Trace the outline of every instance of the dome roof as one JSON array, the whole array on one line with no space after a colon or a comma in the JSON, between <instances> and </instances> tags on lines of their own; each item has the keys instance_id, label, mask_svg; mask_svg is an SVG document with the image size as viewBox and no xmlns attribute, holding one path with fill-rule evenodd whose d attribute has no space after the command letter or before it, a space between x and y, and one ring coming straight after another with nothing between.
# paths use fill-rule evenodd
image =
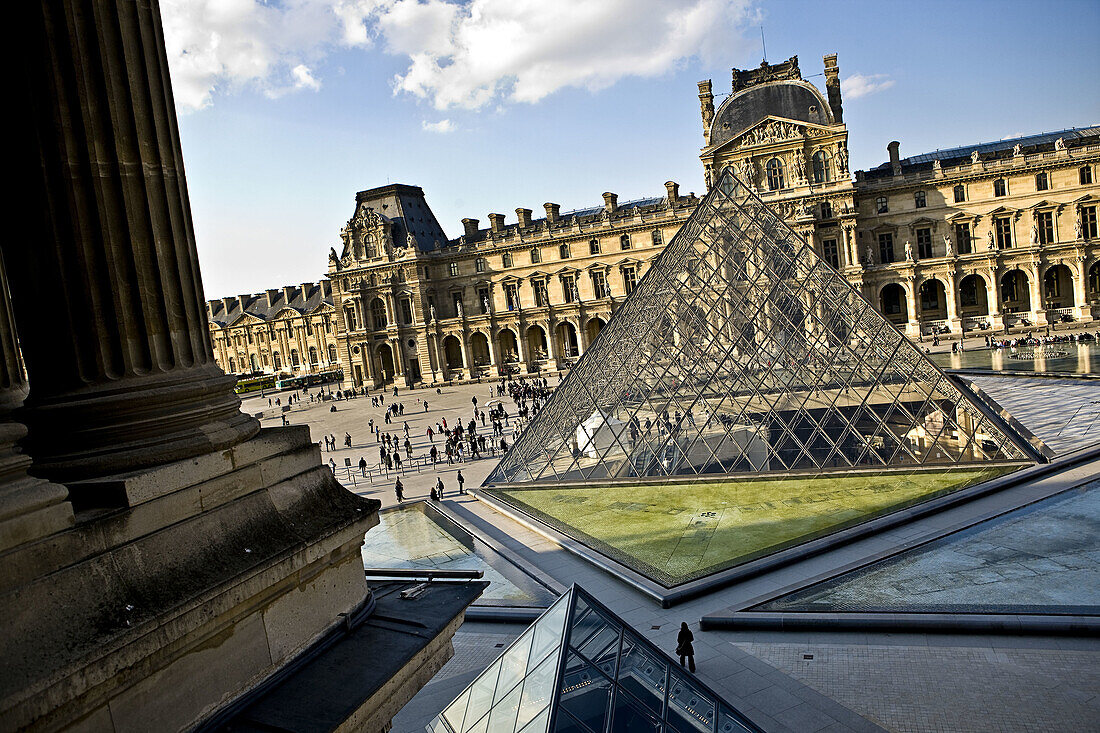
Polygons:
<instances>
[{"instance_id":1,"label":"dome roof","mask_svg":"<svg viewBox=\"0 0 1100 733\"><path fill-rule=\"evenodd\" d=\"M712 123L711 145L715 146L727 142L769 115L821 125L834 124L833 117L826 101L814 85L803 80L785 80L777 82L755 85L734 94L722 103Z\"/></svg>"}]
</instances>

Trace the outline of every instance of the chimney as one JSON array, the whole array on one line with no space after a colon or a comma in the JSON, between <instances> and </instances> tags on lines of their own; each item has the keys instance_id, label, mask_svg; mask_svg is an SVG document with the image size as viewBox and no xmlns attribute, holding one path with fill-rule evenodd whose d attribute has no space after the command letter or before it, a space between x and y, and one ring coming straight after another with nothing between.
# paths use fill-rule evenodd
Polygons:
<instances>
[{"instance_id":1,"label":"chimney","mask_svg":"<svg viewBox=\"0 0 1100 733\"><path fill-rule=\"evenodd\" d=\"M698 87L705 144L709 146L711 143L711 127L714 116L714 109L712 87L712 80L698 81Z\"/></svg>"},{"instance_id":2,"label":"chimney","mask_svg":"<svg viewBox=\"0 0 1100 733\"><path fill-rule=\"evenodd\" d=\"M269 289L265 291L267 308L271 308L278 297L279 289Z\"/></svg>"},{"instance_id":3,"label":"chimney","mask_svg":"<svg viewBox=\"0 0 1100 733\"><path fill-rule=\"evenodd\" d=\"M207 306L208 318L212 319L215 307L221 302L218 300L211 300L207 302Z\"/></svg>"},{"instance_id":4,"label":"chimney","mask_svg":"<svg viewBox=\"0 0 1100 733\"><path fill-rule=\"evenodd\" d=\"M245 311L246 305L249 303L251 295L247 294L237 295L242 313Z\"/></svg>"},{"instance_id":5,"label":"chimney","mask_svg":"<svg viewBox=\"0 0 1100 733\"><path fill-rule=\"evenodd\" d=\"M234 298L230 296L222 297L222 302L225 310L225 314L228 315L232 308L235 302Z\"/></svg>"},{"instance_id":6,"label":"chimney","mask_svg":"<svg viewBox=\"0 0 1100 733\"><path fill-rule=\"evenodd\" d=\"M332 299L332 281L327 279L321 281L321 284L324 298L328 299Z\"/></svg>"},{"instance_id":7,"label":"chimney","mask_svg":"<svg viewBox=\"0 0 1100 733\"><path fill-rule=\"evenodd\" d=\"M479 227L479 220L471 218L463 218L462 222L464 229L464 235L468 240L476 237Z\"/></svg>"},{"instance_id":8,"label":"chimney","mask_svg":"<svg viewBox=\"0 0 1100 733\"><path fill-rule=\"evenodd\" d=\"M294 286L283 286L282 290L284 298L284 306L289 304L293 300Z\"/></svg>"},{"instance_id":9,"label":"chimney","mask_svg":"<svg viewBox=\"0 0 1100 733\"><path fill-rule=\"evenodd\" d=\"M899 152L900 143L897 141L893 141L888 144L887 148L889 153L890 162L893 174L896 176L901 175L902 171Z\"/></svg>"},{"instance_id":10,"label":"chimney","mask_svg":"<svg viewBox=\"0 0 1100 733\"><path fill-rule=\"evenodd\" d=\"M488 216L490 223L492 232L499 233L504 230L504 215L499 213L490 213Z\"/></svg>"},{"instance_id":11,"label":"chimney","mask_svg":"<svg viewBox=\"0 0 1100 733\"><path fill-rule=\"evenodd\" d=\"M532 214L532 209L518 208L514 211L516 211L519 228L524 229L530 227L532 222L531 216Z\"/></svg>"},{"instance_id":12,"label":"chimney","mask_svg":"<svg viewBox=\"0 0 1100 733\"><path fill-rule=\"evenodd\" d=\"M823 56L827 94L834 121L839 124L843 122L843 114L841 90L839 75L839 68L837 64L837 53Z\"/></svg>"},{"instance_id":13,"label":"chimney","mask_svg":"<svg viewBox=\"0 0 1100 733\"><path fill-rule=\"evenodd\" d=\"M678 183L672 181L668 181L664 184L665 186L668 200L670 204L676 204L679 200Z\"/></svg>"},{"instance_id":14,"label":"chimney","mask_svg":"<svg viewBox=\"0 0 1100 733\"><path fill-rule=\"evenodd\" d=\"M303 301L307 300L313 287L314 283L302 283L300 286L302 294Z\"/></svg>"},{"instance_id":15,"label":"chimney","mask_svg":"<svg viewBox=\"0 0 1100 733\"><path fill-rule=\"evenodd\" d=\"M603 196L605 210L609 213L614 213L617 209L617 193L605 192L601 195Z\"/></svg>"},{"instance_id":16,"label":"chimney","mask_svg":"<svg viewBox=\"0 0 1100 733\"><path fill-rule=\"evenodd\" d=\"M548 223L555 223L559 220L560 205L556 203L547 202L543 204L546 214L546 219Z\"/></svg>"}]
</instances>

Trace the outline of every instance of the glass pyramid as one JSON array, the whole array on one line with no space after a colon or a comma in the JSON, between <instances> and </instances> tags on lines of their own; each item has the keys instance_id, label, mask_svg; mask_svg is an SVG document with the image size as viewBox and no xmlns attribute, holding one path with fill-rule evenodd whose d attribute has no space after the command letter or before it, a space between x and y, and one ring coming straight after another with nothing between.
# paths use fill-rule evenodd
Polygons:
<instances>
[{"instance_id":1,"label":"glass pyramid","mask_svg":"<svg viewBox=\"0 0 1100 733\"><path fill-rule=\"evenodd\" d=\"M760 729L575 584L427 726L428 733L677 733L754 733Z\"/></svg>"},{"instance_id":2,"label":"glass pyramid","mask_svg":"<svg viewBox=\"0 0 1100 733\"><path fill-rule=\"evenodd\" d=\"M578 482L594 479L647 479L733 474L820 473L858 469L886 470L1034 460L1034 450L997 415L996 409L963 392L727 169L485 483Z\"/></svg>"}]
</instances>

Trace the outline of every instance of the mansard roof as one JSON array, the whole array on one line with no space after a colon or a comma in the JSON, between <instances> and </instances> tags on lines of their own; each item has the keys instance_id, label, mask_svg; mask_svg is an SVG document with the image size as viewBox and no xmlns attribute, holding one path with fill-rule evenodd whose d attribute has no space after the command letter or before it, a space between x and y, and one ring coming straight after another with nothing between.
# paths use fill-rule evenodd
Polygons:
<instances>
[{"instance_id":1,"label":"mansard roof","mask_svg":"<svg viewBox=\"0 0 1100 733\"><path fill-rule=\"evenodd\" d=\"M216 300L208 301L208 315L211 322L220 326L232 325L246 315L255 317L268 322L276 320L283 311L289 309L299 314L307 314L325 306L333 307L330 281L320 282L269 290L263 293L238 295Z\"/></svg>"},{"instance_id":2,"label":"mansard roof","mask_svg":"<svg viewBox=\"0 0 1100 733\"><path fill-rule=\"evenodd\" d=\"M904 173L932 170L934 161L939 160L942 166L950 166L969 161L973 152L977 151L983 160L993 160L1013 157L1015 147L1019 144L1022 155L1053 151L1057 140L1062 139L1067 149L1090 145L1100 144L1100 125L1037 134L934 151L904 158L900 162ZM891 165L888 161L865 172L863 177L870 179L893 176Z\"/></svg>"}]
</instances>

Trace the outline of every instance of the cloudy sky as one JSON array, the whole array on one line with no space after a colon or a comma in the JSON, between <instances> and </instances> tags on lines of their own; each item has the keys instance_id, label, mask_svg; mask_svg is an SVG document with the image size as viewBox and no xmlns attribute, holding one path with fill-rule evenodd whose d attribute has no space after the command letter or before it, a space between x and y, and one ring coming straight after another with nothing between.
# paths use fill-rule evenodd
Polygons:
<instances>
[{"instance_id":1,"label":"cloudy sky","mask_svg":"<svg viewBox=\"0 0 1100 733\"><path fill-rule=\"evenodd\" d=\"M448 235L461 233L460 218L500 211L514 221L514 209L558 201L563 211L599 203L602 191L616 191L622 200L663 193L663 181L676 179L684 192L703 190L698 151L702 143L696 81L712 77L716 95L728 94L730 67L756 67L762 58L761 25L772 63L798 54L803 76L823 87L821 55L838 52L853 168L869 168L884 161L886 143L898 139L903 156L1001 138L1099 123L1100 5L1096 0L907 2L698 0L160 0L205 286L209 298L319 279L358 191L396 181L420 186Z\"/></svg>"}]
</instances>

